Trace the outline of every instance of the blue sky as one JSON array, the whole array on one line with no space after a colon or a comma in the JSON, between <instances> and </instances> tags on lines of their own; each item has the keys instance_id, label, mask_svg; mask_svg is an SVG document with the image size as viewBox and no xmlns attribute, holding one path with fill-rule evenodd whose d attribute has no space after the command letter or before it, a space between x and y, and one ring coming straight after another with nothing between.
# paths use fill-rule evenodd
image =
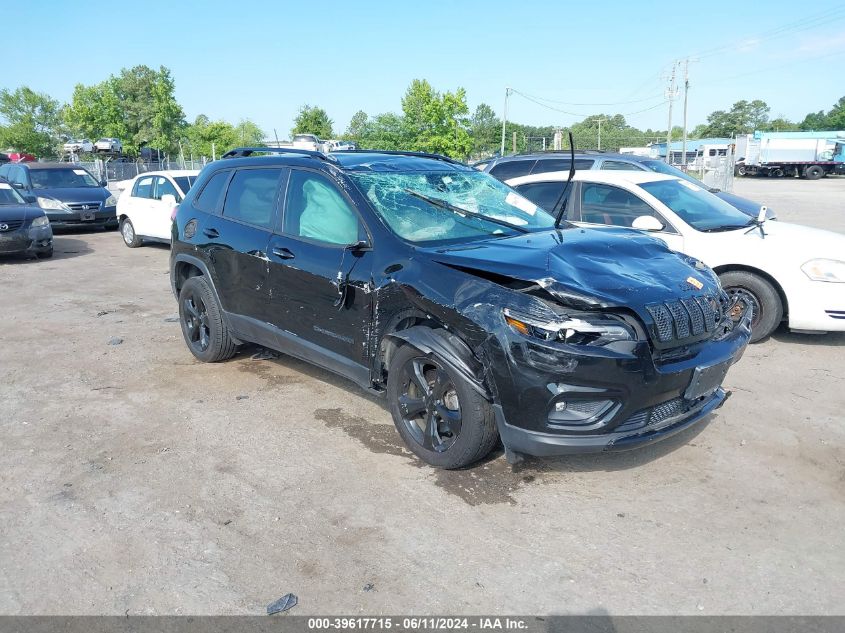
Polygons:
<instances>
[{"instance_id":1,"label":"blue sky","mask_svg":"<svg viewBox=\"0 0 845 633\"><path fill-rule=\"evenodd\" d=\"M132 65L168 66L175 77L177 96L190 121L199 113L235 122L244 117L254 119L272 138L273 128L286 138L297 110L304 102L325 108L340 132L359 108L370 114L400 110L400 100L412 78L427 78L439 91L465 87L471 109L485 101L501 115L505 85L544 101L545 108L520 95L511 96L509 118L523 123L567 125L591 113L625 113L632 126L666 128L667 106L661 104L673 58L699 57L690 67L690 129L714 109L727 108L738 99L764 99L771 107L771 115L801 120L808 111L826 110L845 93L845 1L829 0L797 5L793 0L768 0L764 12L753 2L606 1L598 2L464 0L368 1L187 1L103 2L42 0L2 4L5 24L14 26L14 37L7 34L0 88L27 85L63 101L70 98L75 83L95 83ZM681 100L677 100L672 123L681 124Z\"/></svg>"}]
</instances>

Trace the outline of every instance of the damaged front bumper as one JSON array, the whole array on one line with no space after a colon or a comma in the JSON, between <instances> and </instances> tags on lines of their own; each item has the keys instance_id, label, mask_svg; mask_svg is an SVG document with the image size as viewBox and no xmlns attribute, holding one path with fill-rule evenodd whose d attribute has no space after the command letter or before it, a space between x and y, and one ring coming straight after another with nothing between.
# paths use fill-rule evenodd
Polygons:
<instances>
[{"instance_id":1,"label":"damaged front bumper","mask_svg":"<svg viewBox=\"0 0 845 633\"><path fill-rule=\"evenodd\" d=\"M531 342L510 340L506 377L505 364L499 365L497 380L499 395L494 407L500 437L508 451L537 456L548 456L633 449L662 440L701 422L724 403L728 395L721 385L729 367L741 358L750 337L750 314L746 314L734 328L719 340L706 341L672 354L653 354L648 343L641 341L627 353L586 346L561 355L556 368L547 356L540 361L526 347L532 347Z\"/></svg>"}]
</instances>

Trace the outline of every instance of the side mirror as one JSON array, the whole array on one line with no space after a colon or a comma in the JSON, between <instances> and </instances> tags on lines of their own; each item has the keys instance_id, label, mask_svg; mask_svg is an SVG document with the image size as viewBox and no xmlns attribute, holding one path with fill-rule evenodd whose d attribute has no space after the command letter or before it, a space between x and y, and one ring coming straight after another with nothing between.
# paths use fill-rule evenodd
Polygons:
<instances>
[{"instance_id":1,"label":"side mirror","mask_svg":"<svg viewBox=\"0 0 845 633\"><path fill-rule=\"evenodd\" d=\"M759 223L763 223L767 218L768 212L766 205L762 205L760 208L757 218L757 222Z\"/></svg>"},{"instance_id":2,"label":"side mirror","mask_svg":"<svg viewBox=\"0 0 845 633\"><path fill-rule=\"evenodd\" d=\"M27 203L36 203L38 198L34 195L30 194L26 193L28 194L23 194L22 196Z\"/></svg>"},{"instance_id":3,"label":"side mirror","mask_svg":"<svg viewBox=\"0 0 845 633\"><path fill-rule=\"evenodd\" d=\"M177 204L176 197L171 194L166 194L161 197L161 202L165 203L167 206L172 207Z\"/></svg>"},{"instance_id":4,"label":"side mirror","mask_svg":"<svg viewBox=\"0 0 845 633\"><path fill-rule=\"evenodd\" d=\"M655 216L644 215L636 218L632 224L632 228L648 231L662 231L665 227Z\"/></svg>"},{"instance_id":5,"label":"side mirror","mask_svg":"<svg viewBox=\"0 0 845 633\"><path fill-rule=\"evenodd\" d=\"M108 186L108 181L105 179L101 179L99 185L104 188Z\"/></svg>"},{"instance_id":6,"label":"side mirror","mask_svg":"<svg viewBox=\"0 0 845 633\"><path fill-rule=\"evenodd\" d=\"M21 190L25 190L26 188L24 183L18 182L11 182L12 186L17 189Z\"/></svg>"}]
</instances>

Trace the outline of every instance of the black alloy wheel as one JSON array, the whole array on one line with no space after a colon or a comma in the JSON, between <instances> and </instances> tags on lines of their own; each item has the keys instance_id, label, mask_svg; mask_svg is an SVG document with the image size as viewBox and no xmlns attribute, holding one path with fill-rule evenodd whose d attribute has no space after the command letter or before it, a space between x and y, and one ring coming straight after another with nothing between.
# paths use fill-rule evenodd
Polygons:
<instances>
[{"instance_id":1,"label":"black alloy wheel","mask_svg":"<svg viewBox=\"0 0 845 633\"><path fill-rule=\"evenodd\" d=\"M442 366L433 359L424 357L414 357L405 362L401 370L401 392L398 401L403 423L412 439L426 450L442 453L449 449L460 435L462 426L462 416L458 393L449 376Z\"/></svg>"}]
</instances>

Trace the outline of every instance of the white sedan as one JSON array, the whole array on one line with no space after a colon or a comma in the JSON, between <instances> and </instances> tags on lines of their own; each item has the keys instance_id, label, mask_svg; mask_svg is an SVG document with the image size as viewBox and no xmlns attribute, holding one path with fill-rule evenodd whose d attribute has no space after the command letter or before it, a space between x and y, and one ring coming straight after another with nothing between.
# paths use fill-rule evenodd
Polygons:
<instances>
[{"instance_id":1,"label":"white sedan","mask_svg":"<svg viewBox=\"0 0 845 633\"><path fill-rule=\"evenodd\" d=\"M795 331L845 331L845 235L778 221L766 221L759 223L699 186L678 178L650 172L616 171L578 171L563 202L564 218L576 224L594 227L611 226L651 232L675 250L700 259L718 274L724 288L730 294L738 296L753 309L752 342L768 336L784 321ZM561 208L555 208L569 172L554 172L514 178L506 182L540 207L555 213Z\"/></svg>"},{"instance_id":2,"label":"white sedan","mask_svg":"<svg viewBox=\"0 0 845 633\"><path fill-rule=\"evenodd\" d=\"M139 246L145 241L171 242L171 214L173 209L185 196L199 174L199 170L176 170L174 171L159 171L143 173L131 180L121 194L117 204L117 213L121 234L126 245L132 248Z\"/></svg>"}]
</instances>

